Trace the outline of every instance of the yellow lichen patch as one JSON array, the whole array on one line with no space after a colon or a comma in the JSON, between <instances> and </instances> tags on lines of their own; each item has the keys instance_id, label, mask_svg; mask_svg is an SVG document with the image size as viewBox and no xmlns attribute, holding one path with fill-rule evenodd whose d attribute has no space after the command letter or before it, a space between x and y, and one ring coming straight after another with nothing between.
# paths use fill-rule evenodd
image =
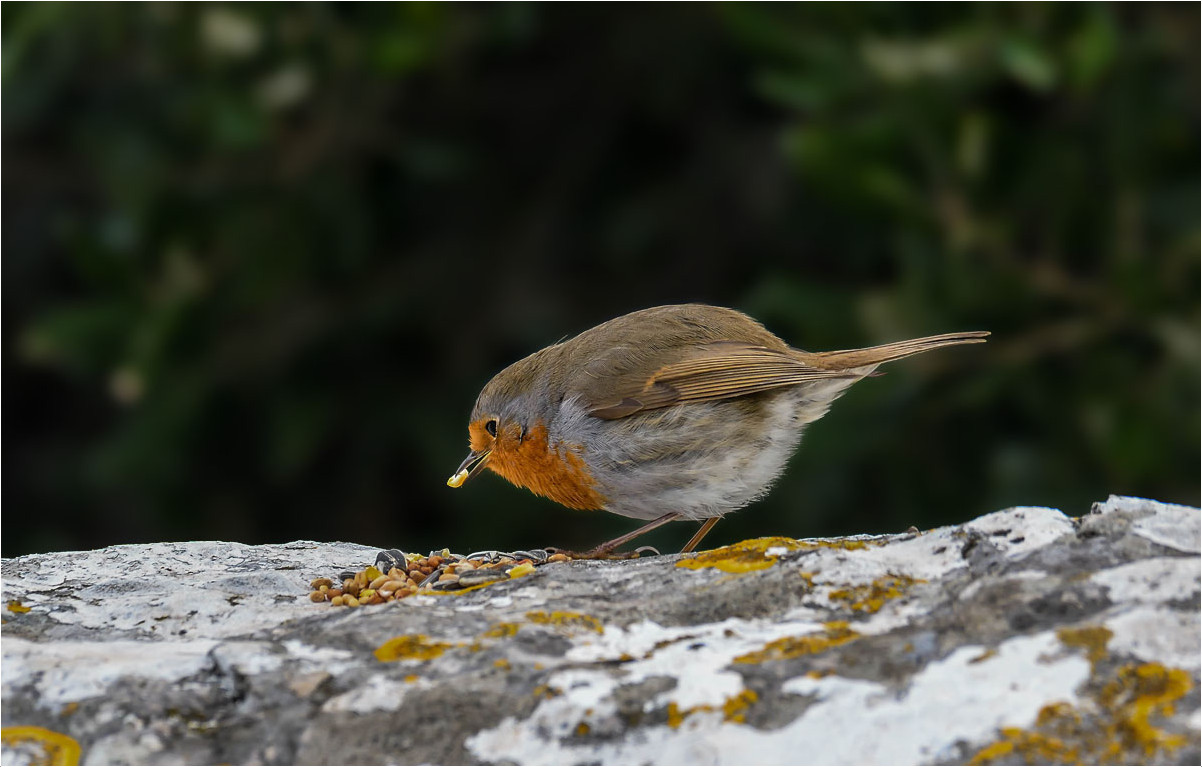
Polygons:
<instances>
[{"instance_id":1,"label":"yellow lichen patch","mask_svg":"<svg viewBox=\"0 0 1202 767\"><path fill-rule=\"evenodd\" d=\"M519 628L518 624L510 622L503 622L494 625L480 635L484 638L506 638L515 635Z\"/></svg>"},{"instance_id":2,"label":"yellow lichen patch","mask_svg":"<svg viewBox=\"0 0 1202 767\"><path fill-rule=\"evenodd\" d=\"M507 659L503 658L499 658L493 662L494 667L504 670L508 670L511 666L511 663Z\"/></svg>"},{"instance_id":3,"label":"yellow lichen patch","mask_svg":"<svg viewBox=\"0 0 1202 767\"><path fill-rule=\"evenodd\" d=\"M30 749L36 753L29 754L33 763L52 765L78 765L81 751L79 743L67 735L37 726L15 726L0 728L0 740L10 749L19 749L28 753Z\"/></svg>"},{"instance_id":4,"label":"yellow lichen patch","mask_svg":"<svg viewBox=\"0 0 1202 767\"><path fill-rule=\"evenodd\" d=\"M799 575L805 583L807 590L813 590L814 586L814 577L816 573L807 571L803 571L798 573Z\"/></svg>"},{"instance_id":5,"label":"yellow lichen patch","mask_svg":"<svg viewBox=\"0 0 1202 767\"><path fill-rule=\"evenodd\" d=\"M409 674L404 677L403 680L405 683L410 684L419 681L420 677L415 674Z\"/></svg>"},{"instance_id":6,"label":"yellow lichen patch","mask_svg":"<svg viewBox=\"0 0 1202 767\"><path fill-rule=\"evenodd\" d=\"M20 614L30 612L31 608L21 603L21 601L16 599L7 601L7 609L12 612Z\"/></svg>"},{"instance_id":7,"label":"yellow lichen patch","mask_svg":"<svg viewBox=\"0 0 1202 767\"><path fill-rule=\"evenodd\" d=\"M832 647L846 643L858 638L859 634L850 628L847 622L838 621L825 624L824 632L800 637L787 637L768 643L760 650L745 654L734 658L735 663L761 663L769 661L783 660L801 656L820 653Z\"/></svg>"},{"instance_id":8,"label":"yellow lichen patch","mask_svg":"<svg viewBox=\"0 0 1202 767\"><path fill-rule=\"evenodd\" d=\"M577 725L575 729L576 736L581 737L587 736L591 730L590 726L586 722L581 721Z\"/></svg>"},{"instance_id":9,"label":"yellow lichen patch","mask_svg":"<svg viewBox=\"0 0 1202 767\"><path fill-rule=\"evenodd\" d=\"M374 655L380 662L391 662L401 660L429 660L441 656L446 650L460 645L441 642L432 641L423 635L402 635L389 640L375 650Z\"/></svg>"},{"instance_id":10,"label":"yellow lichen patch","mask_svg":"<svg viewBox=\"0 0 1202 767\"><path fill-rule=\"evenodd\" d=\"M1116 679L1105 686L1099 696L1099 702L1115 714L1115 733L1127 752L1151 756L1160 751L1172 752L1187 743L1185 736L1166 732L1151 724L1151 717L1170 717L1175 711L1174 703L1190 691L1193 685L1189 673L1181 669L1171 669L1155 663L1137 665L1131 664L1121 668Z\"/></svg>"},{"instance_id":11,"label":"yellow lichen patch","mask_svg":"<svg viewBox=\"0 0 1202 767\"><path fill-rule=\"evenodd\" d=\"M1096 626L1089 626L1080 628L1067 628L1057 631L1057 636L1063 644L1069 647L1080 647L1085 649L1087 657L1093 668L1107 656L1107 644L1113 635L1112 631L1104 627Z\"/></svg>"},{"instance_id":12,"label":"yellow lichen patch","mask_svg":"<svg viewBox=\"0 0 1202 767\"><path fill-rule=\"evenodd\" d=\"M691 713L696 709L689 709L684 712L681 711L678 705L674 702L669 702L667 709L667 724L670 728L675 729L679 727L689 713Z\"/></svg>"},{"instance_id":13,"label":"yellow lichen patch","mask_svg":"<svg viewBox=\"0 0 1202 767\"><path fill-rule=\"evenodd\" d=\"M537 698L551 699L562 695L562 690L559 688L552 687L545 685L538 685L533 690L532 695Z\"/></svg>"},{"instance_id":14,"label":"yellow lichen patch","mask_svg":"<svg viewBox=\"0 0 1202 767\"><path fill-rule=\"evenodd\" d=\"M1167 732L1153 723L1153 718L1171 716L1176 702L1192 689L1193 683L1188 672L1153 663L1125 665L1092 696L1092 700L1078 707L1063 702L1045 706L1040 712L1032 729L1004 728L999 731L1000 738L980 749L968 763L974 765L990 764L1002 759L1010 761L1016 753L1027 764L1123 764L1171 761L1174 753L1190 742L1185 735ZM1088 646L1098 647L1095 634Z\"/></svg>"},{"instance_id":15,"label":"yellow lichen patch","mask_svg":"<svg viewBox=\"0 0 1202 767\"><path fill-rule=\"evenodd\" d=\"M569 629L582 629L595 632L599 634L604 633L604 627L599 620L586 614L566 611L544 612L540 611L526 612L526 618L532 623L562 627Z\"/></svg>"},{"instance_id":16,"label":"yellow lichen patch","mask_svg":"<svg viewBox=\"0 0 1202 767\"><path fill-rule=\"evenodd\" d=\"M783 548L790 551L802 548L804 544L798 540L782 537L766 537L754 539L708 551L678 561L675 566L693 569L714 568L731 573L740 573L764 569L772 566L777 561L777 557L768 555L767 550L775 548Z\"/></svg>"},{"instance_id":17,"label":"yellow lichen patch","mask_svg":"<svg viewBox=\"0 0 1202 767\"><path fill-rule=\"evenodd\" d=\"M753 690L745 689L740 693L727 699L722 706L725 721L740 723L744 723L746 718L746 712L749 707L757 701L758 696Z\"/></svg>"},{"instance_id":18,"label":"yellow lichen patch","mask_svg":"<svg viewBox=\"0 0 1202 767\"><path fill-rule=\"evenodd\" d=\"M853 611L862 612L871 614L879 611L887 601L901 597L914 585L925 581L902 575L889 575L867 584L830 591L829 600L846 602Z\"/></svg>"},{"instance_id":19,"label":"yellow lichen patch","mask_svg":"<svg viewBox=\"0 0 1202 767\"><path fill-rule=\"evenodd\" d=\"M738 723L744 723L747 709L758 700L758 695L752 690L746 689L735 695L727 698L719 708L723 713L723 721ZM687 717L700 712L711 712L716 710L715 706L703 704L682 710L675 702L669 702L667 709L667 723L670 728L675 729L679 727Z\"/></svg>"},{"instance_id":20,"label":"yellow lichen patch","mask_svg":"<svg viewBox=\"0 0 1202 767\"><path fill-rule=\"evenodd\" d=\"M999 740L979 750L967 763L969 766L986 765L991 764L996 760L1008 755L1015 750L1015 743L1009 740ZM1002 730L1003 734L1008 730Z\"/></svg>"},{"instance_id":21,"label":"yellow lichen patch","mask_svg":"<svg viewBox=\"0 0 1202 767\"><path fill-rule=\"evenodd\" d=\"M852 551L864 550L871 546L879 546L884 545L884 541L873 541L858 539L808 539L800 542L800 548L810 550L822 548Z\"/></svg>"},{"instance_id":22,"label":"yellow lichen patch","mask_svg":"<svg viewBox=\"0 0 1202 767\"><path fill-rule=\"evenodd\" d=\"M1017 728L1005 728L1001 730L1005 739L997 741L978 752L967 764L972 765L985 765L1017 752L1026 764L1081 764L1077 749L1067 746L1062 740L1036 732L1027 732Z\"/></svg>"}]
</instances>

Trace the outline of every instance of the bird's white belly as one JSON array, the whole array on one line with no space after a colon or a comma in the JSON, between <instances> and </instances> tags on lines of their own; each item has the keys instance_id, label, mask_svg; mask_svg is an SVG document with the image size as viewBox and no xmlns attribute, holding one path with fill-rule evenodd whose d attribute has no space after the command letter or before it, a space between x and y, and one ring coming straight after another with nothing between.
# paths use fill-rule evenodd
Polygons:
<instances>
[{"instance_id":1,"label":"bird's white belly","mask_svg":"<svg viewBox=\"0 0 1202 767\"><path fill-rule=\"evenodd\" d=\"M798 445L804 425L820 417L849 382L840 382L839 392L821 392L825 396L813 397L816 392L801 387L760 395L755 402L730 400L685 404L611 421L572 417L574 430L588 429L584 457L610 512L634 518L652 519L674 510L687 519L702 520L735 511L767 493Z\"/></svg>"}]
</instances>

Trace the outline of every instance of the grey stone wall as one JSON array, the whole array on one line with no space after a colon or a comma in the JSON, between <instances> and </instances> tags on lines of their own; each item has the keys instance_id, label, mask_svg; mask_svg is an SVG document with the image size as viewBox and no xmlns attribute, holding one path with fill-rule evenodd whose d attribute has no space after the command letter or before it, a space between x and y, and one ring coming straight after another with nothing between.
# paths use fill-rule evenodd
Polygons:
<instances>
[{"instance_id":1,"label":"grey stone wall","mask_svg":"<svg viewBox=\"0 0 1202 767\"><path fill-rule=\"evenodd\" d=\"M1115 496L1077 518L1039 506L1008 509L959 525L916 534L824 540L761 539L691 556L547 564L527 576L465 591L423 594L385 605L347 608L309 602L308 582L373 563L377 549L352 544L300 542L272 547L209 542L142 545L4 559L2 648L4 764L76 757L85 763L688 763L1199 763L1199 509Z\"/></svg>"}]
</instances>

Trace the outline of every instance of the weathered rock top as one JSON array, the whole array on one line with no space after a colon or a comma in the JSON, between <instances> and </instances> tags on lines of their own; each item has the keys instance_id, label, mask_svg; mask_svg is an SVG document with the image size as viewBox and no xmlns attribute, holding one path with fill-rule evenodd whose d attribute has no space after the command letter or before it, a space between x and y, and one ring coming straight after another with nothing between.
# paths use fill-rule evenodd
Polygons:
<instances>
[{"instance_id":1,"label":"weathered rock top","mask_svg":"<svg viewBox=\"0 0 1202 767\"><path fill-rule=\"evenodd\" d=\"M3 763L76 758L85 763L499 763L503 764L1132 763L1196 764L1199 760L1200 510L1134 498L1112 497L1076 519L1048 507L1011 508L959 525L913 534L816 540L760 539L701 553L627 561L551 563L524 577L464 591L414 596L395 603L351 609L309 602L309 581L372 564L378 549L354 544L306 542L264 546L211 542L135 545L3 559Z\"/></svg>"}]
</instances>

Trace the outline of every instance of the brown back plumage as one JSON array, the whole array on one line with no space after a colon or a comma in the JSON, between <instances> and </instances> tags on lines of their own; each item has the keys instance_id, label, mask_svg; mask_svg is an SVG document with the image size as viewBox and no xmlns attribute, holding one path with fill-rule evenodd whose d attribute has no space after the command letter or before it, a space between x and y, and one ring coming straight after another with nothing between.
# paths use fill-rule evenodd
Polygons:
<instances>
[{"instance_id":1,"label":"brown back plumage","mask_svg":"<svg viewBox=\"0 0 1202 767\"><path fill-rule=\"evenodd\" d=\"M609 420L685 402L700 402L738 397L824 379L864 377L869 367L945 346L983 342L988 333L980 331L945 334L854 350L813 353L791 348L753 319L733 310L700 305L661 306L615 319L560 345L569 374L566 389L579 395L592 416Z\"/></svg>"}]
</instances>

